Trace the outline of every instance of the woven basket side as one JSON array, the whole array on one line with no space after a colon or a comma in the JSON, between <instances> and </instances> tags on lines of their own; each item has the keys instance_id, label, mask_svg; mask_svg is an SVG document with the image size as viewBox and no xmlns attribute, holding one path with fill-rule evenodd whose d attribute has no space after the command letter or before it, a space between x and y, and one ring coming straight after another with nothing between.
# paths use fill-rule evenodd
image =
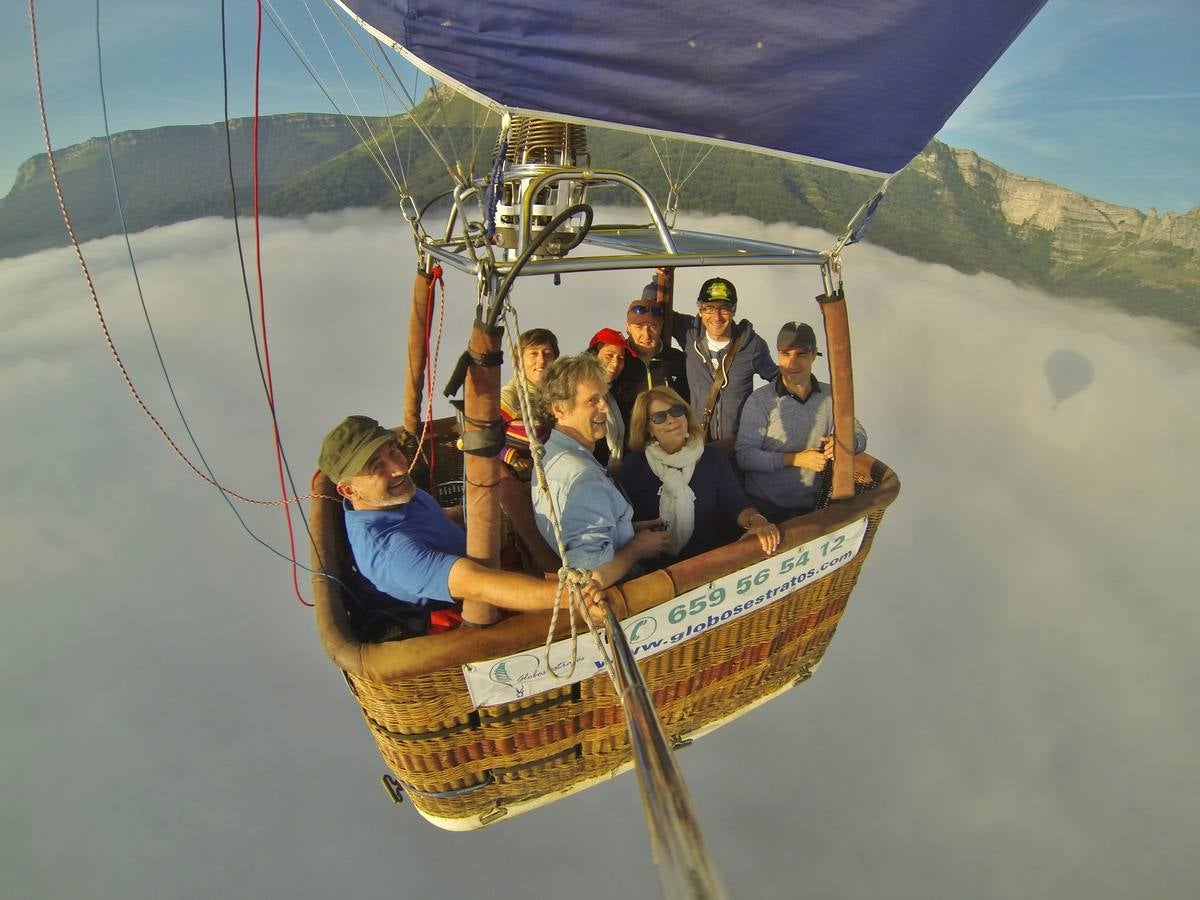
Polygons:
<instances>
[{"instance_id":1,"label":"woven basket side","mask_svg":"<svg viewBox=\"0 0 1200 900\"><path fill-rule=\"evenodd\" d=\"M558 794L627 765L630 759L629 741L619 701L607 676L600 674L572 687L477 712L477 720L449 733L411 738L374 727L372 731L381 753L398 779L409 788L414 806L433 818L476 819L529 802L545 794ZM668 736L677 739L735 715L762 698L808 678L830 643L870 547L866 542L855 559L838 571L740 619L711 630L639 663ZM386 704L388 709L417 700L404 685L388 685L396 693ZM374 706L363 704L368 720L377 720ZM872 520L871 537L883 511Z\"/></svg>"},{"instance_id":2,"label":"woven basket side","mask_svg":"<svg viewBox=\"0 0 1200 900\"><path fill-rule=\"evenodd\" d=\"M456 632L384 645L359 644L347 626L344 605L325 579L315 578L318 626L329 655L342 669L384 760L421 812L445 827L476 828L503 814L571 791L615 772L630 763L629 742L620 705L606 674L511 703L475 710L469 698L461 665L520 651L540 652L548 619L537 614L516 617L477 634ZM639 662L668 735L678 740L726 721L781 690L808 678L830 643L887 507L899 488L890 470L873 460L858 471L861 496L840 509L823 510L787 523L784 537L790 547L809 540L868 510L868 527L859 553L840 569L738 619L721 624ZM640 611L742 567L745 547L726 547L629 584L630 611ZM351 562L338 504L314 505L315 552L332 571ZM455 472L453 449L446 449L450 460L435 459L435 479Z\"/></svg>"}]
</instances>

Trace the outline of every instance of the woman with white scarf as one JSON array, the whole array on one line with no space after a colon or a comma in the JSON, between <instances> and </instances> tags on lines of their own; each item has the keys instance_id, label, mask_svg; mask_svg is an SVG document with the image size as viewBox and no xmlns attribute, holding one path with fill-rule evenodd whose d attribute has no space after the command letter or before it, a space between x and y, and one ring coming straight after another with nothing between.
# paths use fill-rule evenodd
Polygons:
<instances>
[{"instance_id":1,"label":"woman with white scarf","mask_svg":"<svg viewBox=\"0 0 1200 900\"><path fill-rule=\"evenodd\" d=\"M697 555L741 536L757 540L765 554L774 552L779 545L780 531L750 504L722 451L704 443L704 429L687 403L669 386L656 386L639 395L632 410L629 432L629 447L617 476L628 495L634 510L633 520L661 518L668 535L668 553L677 560Z\"/></svg>"}]
</instances>

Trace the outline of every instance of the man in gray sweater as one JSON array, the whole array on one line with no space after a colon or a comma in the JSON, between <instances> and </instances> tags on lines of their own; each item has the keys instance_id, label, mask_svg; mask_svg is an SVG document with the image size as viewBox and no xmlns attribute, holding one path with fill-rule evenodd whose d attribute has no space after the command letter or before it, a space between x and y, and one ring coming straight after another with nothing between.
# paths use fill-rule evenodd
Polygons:
<instances>
[{"instance_id":1,"label":"man in gray sweater","mask_svg":"<svg viewBox=\"0 0 1200 900\"><path fill-rule=\"evenodd\" d=\"M745 491L755 506L775 521L814 509L824 481L823 473L833 454L833 404L829 384L818 381L811 371L816 357L822 355L817 349L814 331L807 323L789 322L781 328L777 338L779 374L771 383L751 393L743 408L736 441L736 459L745 476ZM854 453L866 450L866 432L855 419Z\"/></svg>"}]
</instances>

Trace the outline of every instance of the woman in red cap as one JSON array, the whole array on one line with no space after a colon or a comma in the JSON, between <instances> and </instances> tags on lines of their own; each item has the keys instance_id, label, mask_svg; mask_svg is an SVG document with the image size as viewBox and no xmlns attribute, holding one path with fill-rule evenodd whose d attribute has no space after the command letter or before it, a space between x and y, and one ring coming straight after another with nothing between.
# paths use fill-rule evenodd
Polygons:
<instances>
[{"instance_id":1,"label":"woman in red cap","mask_svg":"<svg viewBox=\"0 0 1200 900\"><path fill-rule=\"evenodd\" d=\"M625 427L619 407L611 392L611 386L623 371L627 360L632 354L624 335L612 328L604 328L594 334L588 344L588 352L595 355L607 373L609 390L606 400L608 406L607 429L604 441L597 441L593 452L598 462L612 470L619 464L622 458L625 439Z\"/></svg>"}]
</instances>

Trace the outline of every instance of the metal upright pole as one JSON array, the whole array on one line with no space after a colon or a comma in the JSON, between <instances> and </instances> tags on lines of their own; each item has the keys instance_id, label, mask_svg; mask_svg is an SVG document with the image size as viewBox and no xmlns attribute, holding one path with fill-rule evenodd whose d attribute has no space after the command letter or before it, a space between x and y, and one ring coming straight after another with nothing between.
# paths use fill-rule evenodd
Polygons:
<instances>
[{"instance_id":1,"label":"metal upright pole","mask_svg":"<svg viewBox=\"0 0 1200 900\"><path fill-rule=\"evenodd\" d=\"M611 674L617 688L629 731L633 756L639 779L653 855L658 871L662 895L669 900L726 900L728 893L712 860L694 813L685 783L627 639L610 606L605 602L605 626L615 671Z\"/></svg>"},{"instance_id":2,"label":"metal upright pole","mask_svg":"<svg viewBox=\"0 0 1200 900\"><path fill-rule=\"evenodd\" d=\"M664 347L669 347L671 342L674 292L674 267L661 267L656 270L657 302L664 306L663 329L662 338Z\"/></svg>"}]
</instances>

